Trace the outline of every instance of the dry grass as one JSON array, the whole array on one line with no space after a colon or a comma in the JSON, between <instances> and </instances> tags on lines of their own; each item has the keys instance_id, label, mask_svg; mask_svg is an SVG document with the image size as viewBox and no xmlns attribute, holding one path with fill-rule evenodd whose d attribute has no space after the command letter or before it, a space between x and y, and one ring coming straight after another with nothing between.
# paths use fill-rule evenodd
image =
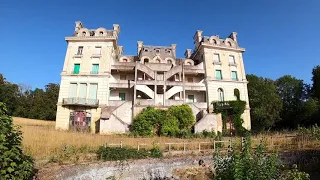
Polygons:
<instances>
[{"instance_id":1,"label":"dry grass","mask_svg":"<svg viewBox=\"0 0 320 180\"><path fill-rule=\"evenodd\" d=\"M85 133L79 133L67 131L59 131L55 130L55 122L21 118L14 117L13 119L15 125L20 125L23 133L23 147L25 152L33 156L37 160L47 159L55 155L59 154L63 150L65 146L72 146L79 147L96 148L107 143L110 144L118 144L122 141L125 146L137 147L137 143L144 143L150 145L153 143L158 143L163 144L169 142L200 142L208 141L210 140L198 139L189 139L191 140L183 139L162 137L144 138L134 138L125 136L113 135L104 135ZM197 147L196 143L194 147Z\"/></svg>"}]
</instances>

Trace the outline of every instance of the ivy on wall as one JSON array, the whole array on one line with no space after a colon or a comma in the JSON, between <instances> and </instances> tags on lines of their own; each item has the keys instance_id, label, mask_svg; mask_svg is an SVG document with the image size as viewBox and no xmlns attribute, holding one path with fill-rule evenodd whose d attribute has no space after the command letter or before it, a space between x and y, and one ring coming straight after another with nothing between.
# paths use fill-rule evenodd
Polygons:
<instances>
[{"instance_id":1,"label":"ivy on wall","mask_svg":"<svg viewBox=\"0 0 320 180\"><path fill-rule=\"evenodd\" d=\"M241 116L244 112L246 104L247 103L245 101L237 100L234 101L212 102L215 114L216 113L221 113L222 117L223 127L223 134L226 134L228 130L227 127L227 122L231 122L234 127L236 135L241 135L246 131L244 127L242 125L244 121L241 117Z\"/></svg>"}]
</instances>

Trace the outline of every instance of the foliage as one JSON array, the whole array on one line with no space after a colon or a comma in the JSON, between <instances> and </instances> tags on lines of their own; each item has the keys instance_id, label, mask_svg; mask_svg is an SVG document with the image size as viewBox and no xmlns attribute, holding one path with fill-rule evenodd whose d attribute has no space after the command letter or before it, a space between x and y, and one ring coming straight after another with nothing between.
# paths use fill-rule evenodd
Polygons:
<instances>
[{"instance_id":1,"label":"foliage","mask_svg":"<svg viewBox=\"0 0 320 180\"><path fill-rule=\"evenodd\" d=\"M31 88L26 85L22 84L17 85L6 81L4 77L3 77L1 73L0 82L0 102L6 103L8 110L8 114L21 117L39 119L51 120L55 120L56 112L56 104L58 100L59 88L59 84L50 83L45 86L45 89L41 89L37 88L35 90L31 90Z\"/></svg>"},{"instance_id":2,"label":"foliage","mask_svg":"<svg viewBox=\"0 0 320 180\"><path fill-rule=\"evenodd\" d=\"M130 148L110 147L102 146L98 148L97 154L98 158L105 161L128 160L126 159L141 159L151 157L158 158L162 157L162 153L158 147L153 147L150 151L144 150L139 150L139 151L136 149Z\"/></svg>"},{"instance_id":3,"label":"foliage","mask_svg":"<svg viewBox=\"0 0 320 180\"><path fill-rule=\"evenodd\" d=\"M157 135L173 137L179 136L181 131L187 133L191 132L192 125L196 122L191 109L188 105L182 105L180 106L173 106L168 109L168 111L161 110L150 107L145 108L141 113L136 116L133 122L131 129L133 135L138 136L150 136Z\"/></svg>"},{"instance_id":4,"label":"foliage","mask_svg":"<svg viewBox=\"0 0 320 180\"><path fill-rule=\"evenodd\" d=\"M317 110L317 102L309 98L310 97L309 90L309 86L304 84L302 80L297 79L289 75L286 75L276 80L276 84L278 88L279 94L283 102L283 108L281 114L282 120L279 124L280 127L284 127L295 128L304 121L314 114Z\"/></svg>"},{"instance_id":5,"label":"foliage","mask_svg":"<svg viewBox=\"0 0 320 180\"><path fill-rule=\"evenodd\" d=\"M168 113L166 118L162 123L160 134L162 136L176 137L179 133L180 131L179 127L179 123L178 119L174 116L170 114L169 115Z\"/></svg>"},{"instance_id":6,"label":"foliage","mask_svg":"<svg viewBox=\"0 0 320 180\"><path fill-rule=\"evenodd\" d=\"M286 170L282 172L279 179L282 180L308 180L310 179L310 175L307 173L299 171L296 164L294 164L293 166L292 164L292 169Z\"/></svg>"},{"instance_id":7,"label":"foliage","mask_svg":"<svg viewBox=\"0 0 320 180\"><path fill-rule=\"evenodd\" d=\"M303 136L308 136L314 139L315 140L320 140L320 127L316 124L314 125L309 128L302 127L298 127L298 135Z\"/></svg>"},{"instance_id":8,"label":"foliage","mask_svg":"<svg viewBox=\"0 0 320 180\"><path fill-rule=\"evenodd\" d=\"M282 179L284 176L286 179L299 180L305 180L309 179L309 175L306 173L298 171L296 165L292 170L286 171L282 171L282 165L278 158L277 154L265 154L265 146L262 144L259 145L256 150L251 150L251 139L248 133L243 147L240 153L234 152L224 157L220 156L219 154L214 157L214 164L216 173L213 179L226 180L231 180L235 179L240 180L252 180L257 179L261 180L278 179Z\"/></svg>"},{"instance_id":9,"label":"foliage","mask_svg":"<svg viewBox=\"0 0 320 180\"><path fill-rule=\"evenodd\" d=\"M320 100L320 66L318 65L319 66L315 66L312 71L312 83L313 81L312 88L312 93L313 97L317 99L318 100Z\"/></svg>"},{"instance_id":10,"label":"foliage","mask_svg":"<svg viewBox=\"0 0 320 180\"><path fill-rule=\"evenodd\" d=\"M152 136L158 133L162 123L166 117L166 112L162 110L156 109L152 107L148 107L144 109L143 110L143 111L136 116L133 122L132 127L132 133L136 136Z\"/></svg>"},{"instance_id":11,"label":"foliage","mask_svg":"<svg viewBox=\"0 0 320 180\"><path fill-rule=\"evenodd\" d=\"M31 157L23 154L22 149L22 133L17 127L13 127L13 123L12 118L8 116L6 107L4 103L0 102L0 175L1 179L27 179L32 175L33 171L33 161Z\"/></svg>"},{"instance_id":12,"label":"foliage","mask_svg":"<svg viewBox=\"0 0 320 180\"><path fill-rule=\"evenodd\" d=\"M236 100L240 100L240 93L239 89L234 89L234 95L236 98Z\"/></svg>"},{"instance_id":13,"label":"foliage","mask_svg":"<svg viewBox=\"0 0 320 180\"><path fill-rule=\"evenodd\" d=\"M235 128L237 134L240 135L244 133L245 132L245 128L242 125L244 121L243 120L241 117L241 116L244 112L246 104L246 102L245 101L237 100L236 101L232 101L216 102L212 102L212 103L214 107L214 112L217 113L222 113L223 127L224 132L227 128L226 126L227 120L227 118L231 118L231 121Z\"/></svg>"},{"instance_id":14,"label":"foliage","mask_svg":"<svg viewBox=\"0 0 320 180\"><path fill-rule=\"evenodd\" d=\"M281 120L280 114L282 107L282 102L281 98L278 94L277 88L273 80L261 77L257 77L256 75L247 75L247 80L249 81L248 86L248 91L250 106L251 119L252 129L256 131L266 130L272 127L277 121Z\"/></svg>"},{"instance_id":15,"label":"foliage","mask_svg":"<svg viewBox=\"0 0 320 180\"><path fill-rule=\"evenodd\" d=\"M168 110L168 114L172 116L174 116L178 119L179 125L179 129L190 129L193 125L195 122L195 117L193 116L192 109L186 104L178 106L171 106Z\"/></svg>"}]
</instances>

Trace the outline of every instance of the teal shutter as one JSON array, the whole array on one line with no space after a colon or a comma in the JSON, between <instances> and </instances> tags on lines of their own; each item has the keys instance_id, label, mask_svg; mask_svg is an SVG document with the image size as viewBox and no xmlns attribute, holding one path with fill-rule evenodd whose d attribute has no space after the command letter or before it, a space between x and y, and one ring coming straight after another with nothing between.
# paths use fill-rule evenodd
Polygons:
<instances>
[{"instance_id":1,"label":"teal shutter","mask_svg":"<svg viewBox=\"0 0 320 180\"><path fill-rule=\"evenodd\" d=\"M125 93L119 93L119 98L121 101L125 101Z\"/></svg>"},{"instance_id":2,"label":"teal shutter","mask_svg":"<svg viewBox=\"0 0 320 180\"><path fill-rule=\"evenodd\" d=\"M217 79L221 80L222 78L221 70L216 70L216 79Z\"/></svg>"},{"instance_id":3,"label":"teal shutter","mask_svg":"<svg viewBox=\"0 0 320 180\"><path fill-rule=\"evenodd\" d=\"M98 74L99 70L99 64L93 64L92 67L92 74Z\"/></svg>"},{"instance_id":4,"label":"teal shutter","mask_svg":"<svg viewBox=\"0 0 320 180\"><path fill-rule=\"evenodd\" d=\"M69 98L73 98L77 97L77 83L71 83L69 87Z\"/></svg>"},{"instance_id":5,"label":"teal shutter","mask_svg":"<svg viewBox=\"0 0 320 180\"><path fill-rule=\"evenodd\" d=\"M74 64L74 74L79 74L80 70L80 64Z\"/></svg>"},{"instance_id":6,"label":"teal shutter","mask_svg":"<svg viewBox=\"0 0 320 180\"><path fill-rule=\"evenodd\" d=\"M93 104L97 104L97 92L98 84L90 84L89 95L90 103Z\"/></svg>"},{"instance_id":7,"label":"teal shutter","mask_svg":"<svg viewBox=\"0 0 320 180\"><path fill-rule=\"evenodd\" d=\"M232 80L238 80L237 76L237 72L236 71L232 71Z\"/></svg>"},{"instance_id":8,"label":"teal shutter","mask_svg":"<svg viewBox=\"0 0 320 180\"><path fill-rule=\"evenodd\" d=\"M188 101L193 103L194 101L194 95L188 95Z\"/></svg>"}]
</instances>

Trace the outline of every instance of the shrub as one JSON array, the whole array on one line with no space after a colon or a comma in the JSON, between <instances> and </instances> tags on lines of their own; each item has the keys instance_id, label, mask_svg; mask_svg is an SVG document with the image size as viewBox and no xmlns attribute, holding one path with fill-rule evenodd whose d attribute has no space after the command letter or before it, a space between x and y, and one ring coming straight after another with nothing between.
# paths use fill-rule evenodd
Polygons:
<instances>
[{"instance_id":1,"label":"shrub","mask_svg":"<svg viewBox=\"0 0 320 180\"><path fill-rule=\"evenodd\" d=\"M154 134L158 134L161 124L161 122L163 122L166 116L166 111L157 109L155 109L152 107L146 107L141 113L137 115L133 122L132 127L132 133L136 136L153 136Z\"/></svg>"},{"instance_id":2,"label":"shrub","mask_svg":"<svg viewBox=\"0 0 320 180\"><path fill-rule=\"evenodd\" d=\"M292 167L292 169L286 170L282 172L279 179L282 180L308 180L310 179L310 175L307 173L299 171L296 164L295 163Z\"/></svg>"},{"instance_id":3,"label":"shrub","mask_svg":"<svg viewBox=\"0 0 320 180\"><path fill-rule=\"evenodd\" d=\"M302 172L298 172L297 169L290 170L289 172L284 173L281 168L281 163L278 158L277 154L265 154L265 146L260 144L257 149L253 151L251 148L251 142L250 137L251 136L247 135L246 140L242 149L240 153L233 152L225 157L222 157L218 155L214 157L214 162L216 174L215 173L214 179L233 180L233 179L242 180L253 180L257 179L261 180L278 179L282 179L283 176L286 179L295 179L304 180L308 175Z\"/></svg>"},{"instance_id":4,"label":"shrub","mask_svg":"<svg viewBox=\"0 0 320 180\"><path fill-rule=\"evenodd\" d=\"M195 122L195 118L193 114L192 110L188 105L184 104L185 105L175 106L171 106L168 110L168 114L169 114L176 117L178 119L179 123L179 129L191 129L191 128Z\"/></svg>"},{"instance_id":5,"label":"shrub","mask_svg":"<svg viewBox=\"0 0 320 180\"><path fill-rule=\"evenodd\" d=\"M320 140L320 127L316 124L314 125L309 128L302 127L298 127L298 135L303 136L308 136L315 140Z\"/></svg>"},{"instance_id":6,"label":"shrub","mask_svg":"<svg viewBox=\"0 0 320 180\"><path fill-rule=\"evenodd\" d=\"M160 131L160 135L165 136L167 136L174 137L178 135L180 131L179 126L179 122L177 118L175 116L168 114L166 118L162 123L161 129Z\"/></svg>"},{"instance_id":7,"label":"shrub","mask_svg":"<svg viewBox=\"0 0 320 180\"><path fill-rule=\"evenodd\" d=\"M13 122L11 117L7 115L7 111L4 103L0 103L0 175L1 179L26 179L30 178L33 173L33 159L29 156L23 154L21 145L22 141L22 132L17 127L13 127Z\"/></svg>"},{"instance_id":8,"label":"shrub","mask_svg":"<svg viewBox=\"0 0 320 180\"><path fill-rule=\"evenodd\" d=\"M162 153L158 147L154 147L150 150L152 151L143 150L139 150L132 148L128 148L112 147L100 146L97 152L97 157L102 160L107 161L125 160L130 159L141 159L151 157L158 158L162 157Z\"/></svg>"}]
</instances>

